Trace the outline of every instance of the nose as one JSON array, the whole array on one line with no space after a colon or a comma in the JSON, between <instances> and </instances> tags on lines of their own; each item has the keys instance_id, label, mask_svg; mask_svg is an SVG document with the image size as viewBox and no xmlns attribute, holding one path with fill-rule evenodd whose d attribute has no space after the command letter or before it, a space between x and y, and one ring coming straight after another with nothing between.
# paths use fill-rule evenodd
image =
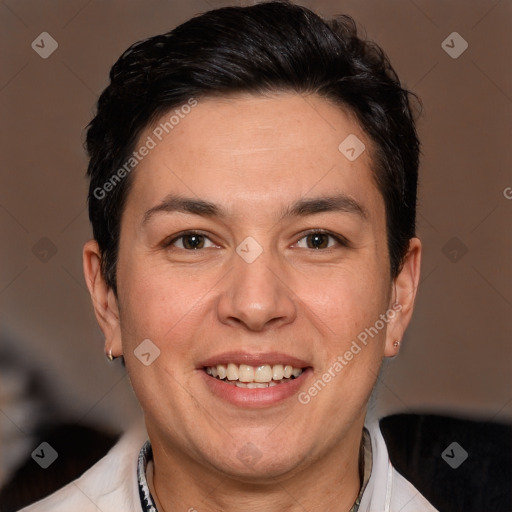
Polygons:
<instances>
[{"instance_id":1,"label":"nose","mask_svg":"<svg viewBox=\"0 0 512 512\"><path fill-rule=\"evenodd\" d=\"M293 299L294 295L291 289L287 285L283 274L264 252L256 261L248 263L236 254L233 270L228 274L229 278L224 283L225 287L222 291L217 304L218 317L221 322L228 325L242 327L248 330L257 332L287 324L295 320L297 313L296 303Z\"/></svg>"}]
</instances>

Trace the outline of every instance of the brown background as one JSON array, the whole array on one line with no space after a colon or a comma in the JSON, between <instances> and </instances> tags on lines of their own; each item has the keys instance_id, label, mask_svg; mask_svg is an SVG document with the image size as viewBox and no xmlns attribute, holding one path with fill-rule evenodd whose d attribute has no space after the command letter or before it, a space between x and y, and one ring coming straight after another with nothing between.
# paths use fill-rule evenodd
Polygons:
<instances>
[{"instance_id":1,"label":"brown background","mask_svg":"<svg viewBox=\"0 0 512 512\"><path fill-rule=\"evenodd\" d=\"M423 144L418 231L424 243L423 275L416 312L399 357L390 363L380 382L378 415L399 411L432 411L504 421L512 419L511 360L512 318L512 202L503 193L511 186L512 34L512 1L462 0L331 1L299 2L326 16L350 13L387 52L405 85L419 94L426 108L418 127ZM96 324L81 270L81 247L91 234L86 211L85 157L82 147L83 129L90 120L97 97L107 84L108 70L124 49L136 40L169 30L193 15L229 2L205 1L7 0L0 3L0 32L1 36L0 101L2 156L0 170L0 258L0 356L8 367L39 376L38 390L44 392L43 410L114 429L123 428L136 409L126 376L118 362L109 365L103 355L102 336ZM0 404L0 425L26 436L30 431L28 418ZM47 59L42 59L30 45L43 30L50 33L60 47ZM470 44L458 59L451 58L440 45L455 30ZM46 236L58 251L53 256L48 242L37 242ZM41 249L49 251L42 262Z\"/></svg>"}]
</instances>

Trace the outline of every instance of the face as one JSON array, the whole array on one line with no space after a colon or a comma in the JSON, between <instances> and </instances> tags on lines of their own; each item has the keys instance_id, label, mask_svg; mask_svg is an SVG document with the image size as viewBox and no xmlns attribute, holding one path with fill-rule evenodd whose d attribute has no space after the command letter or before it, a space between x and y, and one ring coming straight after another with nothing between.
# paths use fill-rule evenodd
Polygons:
<instances>
[{"instance_id":1,"label":"face","mask_svg":"<svg viewBox=\"0 0 512 512\"><path fill-rule=\"evenodd\" d=\"M153 132L168 114L140 135L141 145L149 136L157 143L136 167L122 220L117 278L118 300L109 289L97 302L105 304L98 317L114 355L123 354L135 393L143 408L152 444L186 463L240 478L273 479L300 471L320 460L333 456L360 435L366 405L384 356L397 354L392 342L401 338L410 315L417 279L419 249L412 250L398 279L390 279L384 203L372 176L372 143L350 115L322 98L282 93L269 96L240 96L202 100L160 141ZM360 157L350 159L337 147L351 134L366 146ZM143 345L147 366L139 360L143 340L152 340Z\"/></svg>"}]
</instances>

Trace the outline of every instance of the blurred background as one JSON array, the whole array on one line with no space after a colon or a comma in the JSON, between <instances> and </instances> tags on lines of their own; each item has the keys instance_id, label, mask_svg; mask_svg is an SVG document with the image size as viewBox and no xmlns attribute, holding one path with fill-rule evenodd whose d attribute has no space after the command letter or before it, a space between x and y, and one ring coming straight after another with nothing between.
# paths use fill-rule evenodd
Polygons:
<instances>
[{"instance_id":1,"label":"blurred background","mask_svg":"<svg viewBox=\"0 0 512 512\"><path fill-rule=\"evenodd\" d=\"M205 0L170 1L166 0L4 0L0 2L0 101L2 162L0 176L0 487L36 447L40 426L64 423L92 427L115 437L139 412L120 360L110 364L104 357L102 335L96 323L82 274L81 254L83 243L92 236L86 210L86 158L83 150L84 128L91 119L98 96L106 86L111 65L132 42L169 30L197 13L236 2ZM421 284L415 315L398 358L388 363L380 379L376 412L380 417L398 412L429 412L499 422L512 421L512 155L511 144L512 96L512 1L470 0L349 0L297 2L327 17L349 13L388 54L403 83L421 97L425 108L418 127L424 150L421 164L418 228L424 247Z\"/></svg>"}]
</instances>

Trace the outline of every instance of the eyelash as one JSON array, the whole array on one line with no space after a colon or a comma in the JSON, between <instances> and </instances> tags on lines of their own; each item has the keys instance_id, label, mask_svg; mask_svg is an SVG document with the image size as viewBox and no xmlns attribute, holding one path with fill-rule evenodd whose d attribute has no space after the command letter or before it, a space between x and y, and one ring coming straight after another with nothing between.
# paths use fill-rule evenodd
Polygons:
<instances>
[{"instance_id":1,"label":"eyelash","mask_svg":"<svg viewBox=\"0 0 512 512\"><path fill-rule=\"evenodd\" d=\"M299 240L293 245L297 245L300 241L309 236L314 235L325 235L333 239L339 246L344 247L349 247L349 243L347 239L340 235L338 235L328 231L320 229L314 229L308 231L301 234ZM320 250L324 251L335 248L333 247L329 247L324 249L318 249L308 248L309 250L316 251Z\"/></svg>"},{"instance_id":2,"label":"eyelash","mask_svg":"<svg viewBox=\"0 0 512 512\"><path fill-rule=\"evenodd\" d=\"M175 242L188 236L201 236L208 240L209 240L213 243L206 233L202 233L204 232L193 230L185 231L171 237L165 240L163 244L164 248L168 248L172 246ZM182 249L191 252L194 250L187 249Z\"/></svg>"},{"instance_id":3,"label":"eyelash","mask_svg":"<svg viewBox=\"0 0 512 512\"><path fill-rule=\"evenodd\" d=\"M341 235L337 235L325 230L318 229L314 229L300 234L300 238L294 243L294 247L302 240L312 235L325 235L333 239L340 247L349 247L350 245L347 239ZM212 241L208 235L200 231L190 230L174 235L163 243L163 248L170 248L175 242L188 236L201 236L210 241L212 244L217 245ZM308 248L308 250L317 251L325 251L333 248L331 247L319 249ZM178 248L190 252L194 252L193 249Z\"/></svg>"}]
</instances>

